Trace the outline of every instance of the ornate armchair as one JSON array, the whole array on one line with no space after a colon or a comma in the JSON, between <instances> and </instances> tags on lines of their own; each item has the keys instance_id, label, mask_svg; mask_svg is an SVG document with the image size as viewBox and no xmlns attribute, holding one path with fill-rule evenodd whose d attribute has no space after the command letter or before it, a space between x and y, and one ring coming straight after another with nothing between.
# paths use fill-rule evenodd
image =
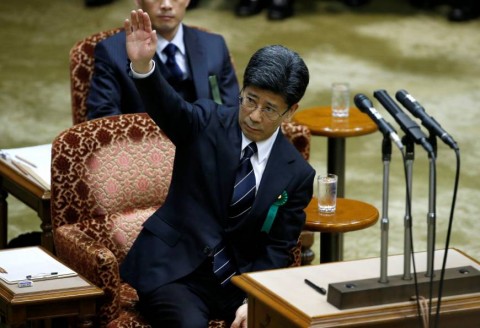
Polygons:
<instances>
[{"instance_id":1,"label":"ornate armchair","mask_svg":"<svg viewBox=\"0 0 480 328\"><path fill-rule=\"evenodd\" d=\"M119 274L119 265L125 257L141 228L142 223L164 202L170 183L175 147L151 119L145 114L128 114L97 119L76 125L66 130L56 137L52 145L52 168L51 201L52 220L56 255L64 262L103 290L105 295L98 305L98 317L95 326L114 328L123 327L149 327L136 310L134 305L138 299L136 292L132 287L121 281ZM299 244L292 252L292 265L300 265L300 249ZM218 320L211 320L209 327L226 327L225 322Z\"/></svg>"}]
</instances>

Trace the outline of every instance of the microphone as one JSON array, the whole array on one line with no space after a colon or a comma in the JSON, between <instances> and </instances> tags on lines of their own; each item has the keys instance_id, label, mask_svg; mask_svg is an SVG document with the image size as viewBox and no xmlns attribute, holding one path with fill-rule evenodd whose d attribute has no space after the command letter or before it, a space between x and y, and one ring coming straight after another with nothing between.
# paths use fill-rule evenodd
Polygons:
<instances>
[{"instance_id":1,"label":"microphone","mask_svg":"<svg viewBox=\"0 0 480 328\"><path fill-rule=\"evenodd\" d=\"M385 108L394 118L405 133L413 139L415 143L422 145L425 150L430 154L433 154L433 149L429 142L428 142L427 138L418 125L404 113L388 94L385 90L378 90L374 92L374 96Z\"/></svg>"},{"instance_id":2,"label":"microphone","mask_svg":"<svg viewBox=\"0 0 480 328\"><path fill-rule=\"evenodd\" d=\"M420 105L416 99L412 96L405 90L399 90L396 94L396 99L413 115L417 118L421 120L422 124L430 131L437 135L442 141L454 150L459 150L458 146L455 141L441 126L433 117L427 115L423 106Z\"/></svg>"},{"instance_id":3,"label":"microphone","mask_svg":"<svg viewBox=\"0 0 480 328\"><path fill-rule=\"evenodd\" d=\"M386 121L383 118L373 106L373 105L369 98L363 94L358 94L354 97L354 101L358 109L364 113L365 113L375 122L379 129L384 135L388 135L392 141L396 144L401 151L403 149L403 145L401 141L394 128Z\"/></svg>"}]
</instances>

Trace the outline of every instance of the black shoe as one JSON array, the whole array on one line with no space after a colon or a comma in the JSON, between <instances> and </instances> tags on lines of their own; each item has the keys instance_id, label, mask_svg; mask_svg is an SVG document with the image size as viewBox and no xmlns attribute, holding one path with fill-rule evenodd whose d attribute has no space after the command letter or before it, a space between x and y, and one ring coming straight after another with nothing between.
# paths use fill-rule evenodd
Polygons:
<instances>
[{"instance_id":1,"label":"black shoe","mask_svg":"<svg viewBox=\"0 0 480 328\"><path fill-rule=\"evenodd\" d=\"M108 4L109 4L114 0L85 0L85 6L90 7L95 7L102 6Z\"/></svg>"},{"instance_id":2,"label":"black shoe","mask_svg":"<svg viewBox=\"0 0 480 328\"><path fill-rule=\"evenodd\" d=\"M432 9L438 4L437 1L438 0L411 0L409 1L412 6L419 9Z\"/></svg>"},{"instance_id":3,"label":"black shoe","mask_svg":"<svg viewBox=\"0 0 480 328\"><path fill-rule=\"evenodd\" d=\"M272 0L272 4L270 6L268 10L268 19L273 20L282 20L287 18L293 16L294 11L293 10L293 0Z\"/></svg>"},{"instance_id":4,"label":"black shoe","mask_svg":"<svg viewBox=\"0 0 480 328\"><path fill-rule=\"evenodd\" d=\"M358 7L366 4L370 1L368 0L343 0L343 1L347 6L354 7Z\"/></svg>"},{"instance_id":5,"label":"black shoe","mask_svg":"<svg viewBox=\"0 0 480 328\"><path fill-rule=\"evenodd\" d=\"M255 15L261 12L266 6L266 1L264 0L240 0L235 9L235 13L237 16L244 17Z\"/></svg>"},{"instance_id":6,"label":"black shoe","mask_svg":"<svg viewBox=\"0 0 480 328\"><path fill-rule=\"evenodd\" d=\"M480 9L468 6L463 6L459 7L453 7L448 16L448 19L453 22L461 22L471 20L476 18L480 16Z\"/></svg>"}]
</instances>

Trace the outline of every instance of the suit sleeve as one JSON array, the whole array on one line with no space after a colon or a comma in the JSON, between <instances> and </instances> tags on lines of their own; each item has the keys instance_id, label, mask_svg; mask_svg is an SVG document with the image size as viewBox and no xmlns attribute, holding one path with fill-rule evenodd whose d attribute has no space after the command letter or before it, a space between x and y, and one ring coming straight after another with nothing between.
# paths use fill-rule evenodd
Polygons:
<instances>
[{"instance_id":1,"label":"suit sleeve","mask_svg":"<svg viewBox=\"0 0 480 328\"><path fill-rule=\"evenodd\" d=\"M88 119L92 119L101 117L121 114L121 87L115 74L115 70L113 66L113 62L107 49L101 42L95 48L95 61L94 72L92 77L90 89L87 99L87 115Z\"/></svg>"},{"instance_id":2,"label":"suit sleeve","mask_svg":"<svg viewBox=\"0 0 480 328\"><path fill-rule=\"evenodd\" d=\"M263 249L257 256L252 265L250 271L257 271L270 269L283 268L291 264L291 251L296 245L301 232L305 223L306 217L304 210L312 198L315 172L312 168L302 175L305 177L294 190L288 190L288 202L279 208L276 218L269 233L264 235L263 245L257 249Z\"/></svg>"},{"instance_id":3,"label":"suit sleeve","mask_svg":"<svg viewBox=\"0 0 480 328\"><path fill-rule=\"evenodd\" d=\"M183 143L188 143L196 139L196 137L207 125L210 120L212 113L217 110L217 105L209 99L198 100L193 104L186 101L171 87L161 74L159 68L155 67L153 73L147 77L138 79L132 78L145 106L146 111L155 122L167 135L174 144L178 146Z\"/></svg>"}]
</instances>

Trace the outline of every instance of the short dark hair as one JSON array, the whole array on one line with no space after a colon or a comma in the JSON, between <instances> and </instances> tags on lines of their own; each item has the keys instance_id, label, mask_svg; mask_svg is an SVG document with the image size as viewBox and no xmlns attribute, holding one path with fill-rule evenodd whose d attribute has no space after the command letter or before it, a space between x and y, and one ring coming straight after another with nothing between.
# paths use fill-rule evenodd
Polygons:
<instances>
[{"instance_id":1,"label":"short dark hair","mask_svg":"<svg viewBox=\"0 0 480 328\"><path fill-rule=\"evenodd\" d=\"M289 107L300 101L304 94L309 82L309 71L302 58L295 52L281 45L271 45L262 48L255 52L251 58L245 70L243 81L243 88L249 86L253 86L273 92L282 96Z\"/></svg>"}]
</instances>

